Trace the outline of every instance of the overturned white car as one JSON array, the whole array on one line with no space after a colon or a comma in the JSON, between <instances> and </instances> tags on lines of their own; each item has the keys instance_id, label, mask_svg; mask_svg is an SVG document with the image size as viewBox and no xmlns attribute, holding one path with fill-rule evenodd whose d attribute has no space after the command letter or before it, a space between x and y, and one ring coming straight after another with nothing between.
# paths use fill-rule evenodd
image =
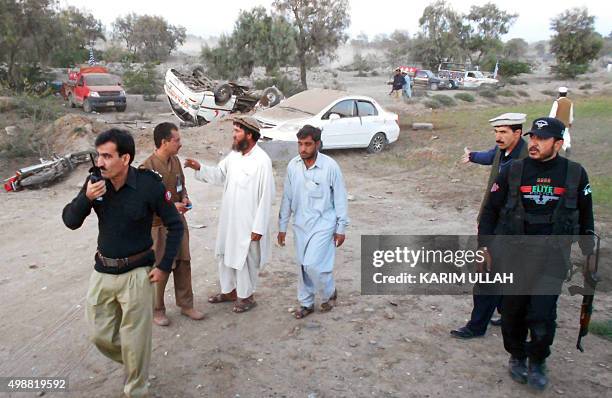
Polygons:
<instances>
[{"instance_id":1,"label":"overturned white car","mask_svg":"<svg viewBox=\"0 0 612 398\"><path fill-rule=\"evenodd\" d=\"M370 97L355 95L341 91L322 89L311 89L297 94L280 102L276 107L256 112L253 116L259 121L262 127L261 132L263 146L272 148L271 144L275 142L297 142L296 134L301 127L308 124L322 129L322 144L325 149L360 148L367 148L368 152L375 153L381 152L387 145L394 142L398 139L400 131L397 114L385 111L375 100Z\"/></svg>"},{"instance_id":2,"label":"overturned white car","mask_svg":"<svg viewBox=\"0 0 612 398\"><path fill-rule=\"evenodd\" d=\"M276 105L283 99L283 94L275 87L269 87L264 90L252 90L248 87L231 82L219 82L211 80L206 76L201 68L195 68L190 76L173 69L166 71L164 89L173 112L184 124L202 125L213 121L228 114L236 112L250 112L254 107L267 108Z\"/></svg>"}]
</instances>

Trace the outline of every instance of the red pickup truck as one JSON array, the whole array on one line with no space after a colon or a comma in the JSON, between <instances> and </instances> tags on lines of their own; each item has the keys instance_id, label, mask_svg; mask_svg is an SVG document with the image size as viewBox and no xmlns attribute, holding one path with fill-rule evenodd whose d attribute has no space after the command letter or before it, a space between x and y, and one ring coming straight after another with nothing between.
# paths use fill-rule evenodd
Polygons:
<instances>
[{"instance_id":1,"label":"red pickup truck","mask_svg":"<svg viewBox=\"0 0 612 398\"><path fill-rule=\"evenodd\" d=\"M110 74L107 68L100 66L83 66L78 69L68 69L68 82L64 84L61 90L62 94L72 108L82 106L84 111L88 113L101 108L113 108L120 112L125 111L127 106L126 95L118 77Z\"/></svg>"}]
</instances>

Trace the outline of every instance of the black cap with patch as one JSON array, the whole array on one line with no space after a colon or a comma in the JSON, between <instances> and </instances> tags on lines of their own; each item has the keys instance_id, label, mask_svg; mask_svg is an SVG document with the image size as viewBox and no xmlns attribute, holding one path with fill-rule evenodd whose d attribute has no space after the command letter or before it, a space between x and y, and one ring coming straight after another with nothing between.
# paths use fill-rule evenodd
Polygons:
<instances>
[{"instance_id":1,"label":"black cap with patch","mask_svg":"<svg viewBox=\"0 0 612 398\"><path fill-rule=\"evenodd\" d=\"M532 125L531 130L522 135L534 135L545 138L557 138L562 139L566 127L563 122L555 118L547 117L540 117L542 118L535 119Z\"/></svg>"}]
</instances>

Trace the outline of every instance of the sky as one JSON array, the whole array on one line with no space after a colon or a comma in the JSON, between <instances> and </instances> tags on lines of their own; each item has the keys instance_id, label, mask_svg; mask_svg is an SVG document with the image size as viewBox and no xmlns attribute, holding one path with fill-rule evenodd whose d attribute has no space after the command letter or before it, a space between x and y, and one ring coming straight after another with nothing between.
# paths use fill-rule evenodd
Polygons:
<instances>
[{"instance_id":1,"label":"sky","mask_svg":"<svg viewBox=\"0 0 612 398\"><path fill-rule=\"evenodd\" d=\"M185 0L178 2L154 0L60 0L60 6L70 5L89 11L104 23L109 31L113 21L119 16L123 16L132 12L139 14L161 15L171 24L184 26L189 34L204 37L217 36L223 33L230 33L240 10L247 10L258 5L271 9L272 0L231 0L217 1L205 0L195 1ZM480 5L493 1L499 8L520 15L504 39L521 38L531 42L550 38L550 19L568 8L586 6L590 14L596 16L595 29L606 37L612 30L612 9L606 1L562 0L549 1L528 0L449 0L450 4L457 12L467 13L471 5ZM390 33L396 29L405 30L412 34L418 32L418 21L424 9L432 0L349 0L350 6L351 24L347 32L352 38L362 32L371 38L380 33Z\"/></svg>"}]
</instances>

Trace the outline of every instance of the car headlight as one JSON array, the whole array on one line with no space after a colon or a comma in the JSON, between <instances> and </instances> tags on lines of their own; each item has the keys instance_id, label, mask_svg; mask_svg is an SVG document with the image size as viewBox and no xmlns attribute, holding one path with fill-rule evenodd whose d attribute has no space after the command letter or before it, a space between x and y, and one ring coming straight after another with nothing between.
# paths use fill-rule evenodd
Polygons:
<instances>
[{"instance_id":1,"label":"car headlight","mask_svg":"<svg viewBox=\"0 0 612 398\"><path fill-rule=\"evenodd\" d=\"M126 96L126 92L123 90L122 89L119 93L120 96Z\"/></svg>"},{"instance_id":2,"label":"car headlight","mask_svg":"<svg viewBox=\"0 0 612 398\"><path fill-rule=\"evenodd\" d=\"M90 94L91 97L100 97L99 93L94 91L91 91Z\"/></svg>"}]
</instances>

